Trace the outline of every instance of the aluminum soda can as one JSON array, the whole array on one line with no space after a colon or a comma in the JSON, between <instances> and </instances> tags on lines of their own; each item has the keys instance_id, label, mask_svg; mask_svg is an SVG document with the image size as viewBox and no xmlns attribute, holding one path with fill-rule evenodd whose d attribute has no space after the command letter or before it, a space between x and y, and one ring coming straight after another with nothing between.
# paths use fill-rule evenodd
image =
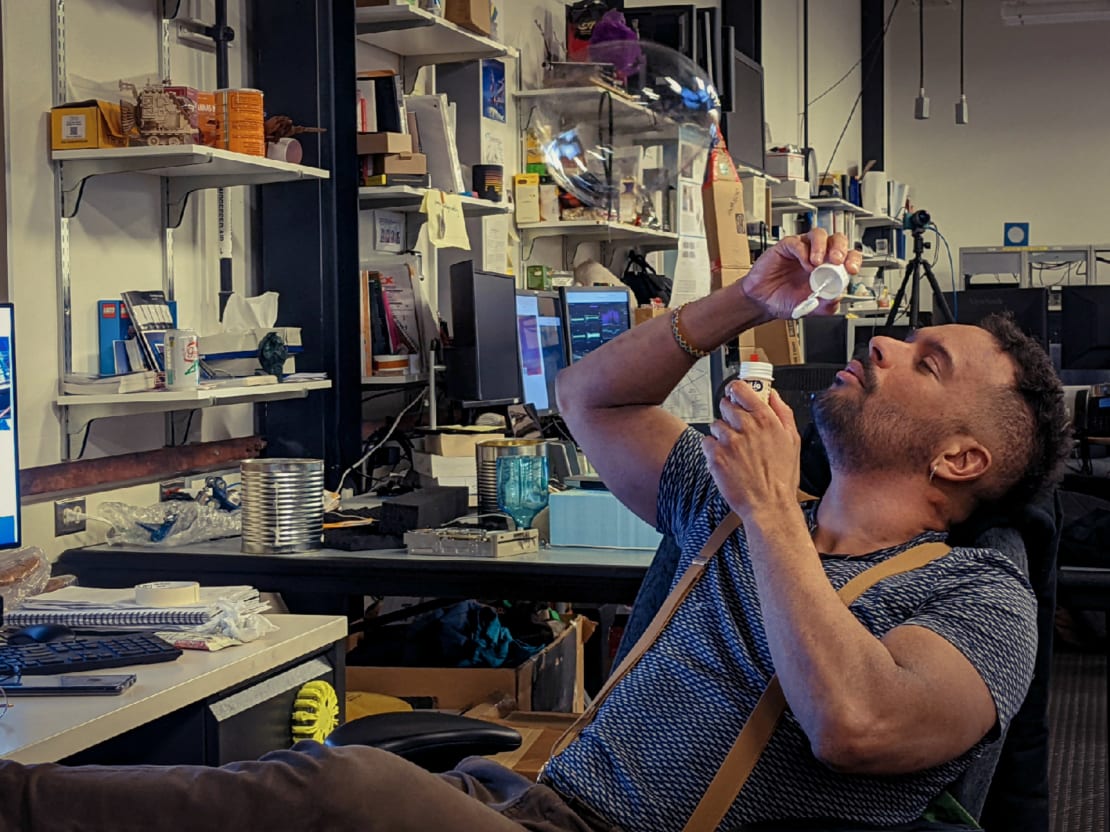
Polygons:
<instances>
[{"instance_id":1,"label":"aluminum soda can","mask_svg":"<svg viewBox=\"0 0 1110 832\"><path fill-rule=\"evenodd\" d=\"M165 345L166 389L196 389L199 384L199 341L195 331L188 329L171 329L166 332Z\"/></svg>"}]
</instances>

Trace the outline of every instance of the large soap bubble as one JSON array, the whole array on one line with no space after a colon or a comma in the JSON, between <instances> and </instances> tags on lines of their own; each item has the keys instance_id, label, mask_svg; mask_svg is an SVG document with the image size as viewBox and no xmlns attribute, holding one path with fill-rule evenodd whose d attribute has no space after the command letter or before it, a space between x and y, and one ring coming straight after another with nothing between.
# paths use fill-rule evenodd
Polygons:
<instances>
[{"instance_id":1,"label":"large soap bubble","mask_svg":"<svg viewBox=\"0 0 1110 832\"><path fill-rule=\"evenodd\" d=\"M683 54L657 43L634 40L596 41L597 31L588 51L594 74L593 82L566 89L552 89L536 99L529 123L541 146L548 172L556 183L585 206L614 218L622 191L630 184L621 168L621 148L678 140L680 132L687 144L692 134L696 145L706 152L718 135L721 108L718 94L704 70Z\"/></svg>"}]
</instances>

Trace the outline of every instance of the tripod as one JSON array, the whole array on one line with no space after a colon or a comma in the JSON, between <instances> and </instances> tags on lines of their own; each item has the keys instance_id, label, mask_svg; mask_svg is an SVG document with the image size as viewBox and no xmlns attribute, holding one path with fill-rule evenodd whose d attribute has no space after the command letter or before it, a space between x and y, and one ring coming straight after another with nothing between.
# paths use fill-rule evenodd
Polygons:
<instances>
[{"instance_id":1,"label":"tripod","mask_svg":"<svg viewBox=\"0 0 1110 832\"><path fill-rule=\"evenodd\" d=\"M940 313L941 320L934 323L954 323L955 319L932 270L930 265L923 257L923 251L930 246L923 240L925 228L915 224L911 231L913 238L913 258L907 264L903 280L897 292L886 321L885 327L891 327L894 323L903 300L908 284L910 288L910 305L909 322L911 327L918 328L920 320L920 282L922 270L930 285L933 295L934 311Z\"/></svg>"}]
</instances>

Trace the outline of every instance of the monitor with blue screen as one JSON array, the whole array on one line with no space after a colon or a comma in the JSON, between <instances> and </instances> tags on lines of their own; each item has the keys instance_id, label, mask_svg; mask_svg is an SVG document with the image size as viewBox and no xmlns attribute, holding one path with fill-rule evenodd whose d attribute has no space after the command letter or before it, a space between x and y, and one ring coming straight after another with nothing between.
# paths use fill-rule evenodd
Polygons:
<instances>
[{"instance_id":1,"label":"monitor with blue screen","mask_svg":"<svg viewBox=\"0 0 1110 832\"><path fill-rule=\"evenodd\" d=\"M16 386L14 311L11 304L0 304L0 549L18 547L21 541L19 489L19 471L16 426Z\"/></svg>"},{"instance_id":2,"label":"monitor with blue screen","mask_svg":"<svg viewBox=\"0 0 1110 832\"><path fill-rule=\"evenodd\" d=\"M631 293L626 287L600 286L587 287L586 286L560 287L565 332L571 363L579 360L590 352L615 338L630 328L631 320Z\"/></svg>"},{"instance_id":3,"label":"monitor with blue screen","mask_svg":"<svg viewBox=\"0 0 1110 832\"><path fill-rule=\"evenodd\" d=\"M540 416L557 412L555 393L555 376L568 364L561 311L556 293L525 291L519 290L516 296L517 328L522 386L522 401L533 405Z\"/></svg>"}]
</instances>

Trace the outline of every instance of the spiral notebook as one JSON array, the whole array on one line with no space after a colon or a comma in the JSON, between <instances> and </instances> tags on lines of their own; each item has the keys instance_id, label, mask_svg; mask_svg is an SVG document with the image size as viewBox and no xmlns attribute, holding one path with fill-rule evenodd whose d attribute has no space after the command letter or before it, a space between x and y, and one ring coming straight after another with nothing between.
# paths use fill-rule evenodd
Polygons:
<instances>
[{"instance_id":1,"label":"spiral notebook","mask_svg":"<svg viewBox=\"0 0 1110 832\"><path fill-rule=\"evenodd\" d=\"M21 627L47 623L64 625L75 628L146 629L167 626L193 627L206 625L230 608L242 615L264 612L270 605L261 600L257 589L247 586L201 587L199 603L172 607L144 607L136 602L134 589L103 589L71 586L53 592L28 598L17 608L9 611L3 618L6 625Z\"/></svg>"}]
</instances>

